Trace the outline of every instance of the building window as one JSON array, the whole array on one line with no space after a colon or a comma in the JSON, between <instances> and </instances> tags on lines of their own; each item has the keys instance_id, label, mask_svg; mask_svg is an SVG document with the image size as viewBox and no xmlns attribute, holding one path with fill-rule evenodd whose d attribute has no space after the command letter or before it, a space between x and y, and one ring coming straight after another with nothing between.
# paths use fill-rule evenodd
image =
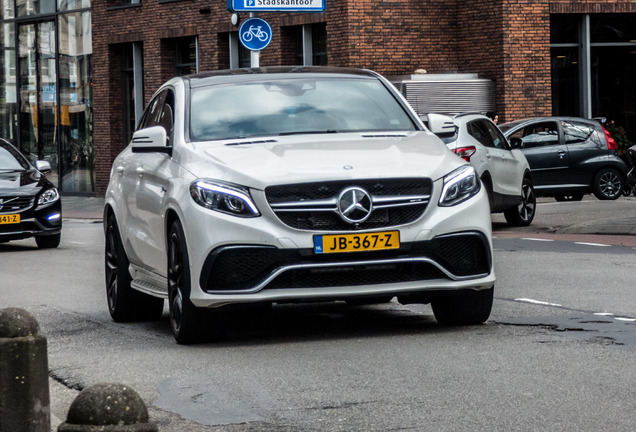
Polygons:
<instances>
[{"instance_id":1,"label":"building window","mask_svg":"<svg viewBox=\"0 0 636 432\"><path fill-rule=\"evenodd\" d=\"M553 115L571 115L589 118L596 117L604 117L617 123L626 128L628 137L633 141L636 137L636 83L633 79L636 74L636 14L553 14L550 19L552 92Z\"/></svg>"},{"instance_id":2,"label":"building window","mask_svg":"<svg viewBox=\"0 0 636 432\"><path fill-rule=\"evenodd\" d=\"M26 16L55 13L56 9L56 0L16 0L17 13L19 17Z\"/></svg>"},{"instance_id":3,"label":"building window","mask_svg":"<svg viewBox=\"0 0 636 432\"><path fill-rule=\"evenodd\" d=\"M117 7L133 5L141 4L141 0L108 0L108 7Z\"/></svg>"},{"instance_id":4,"label":"building window","mask_svg":"<svg viewBox=\"0 0 636 432\"><path fill-rule=\"evenodd\" d=\"M187 37L175 39L175 76L189 75L198 72L198 51L197 36Z\"/></svg>"},{"instance_id":5,"label":"building window","mask_svg":"<svg viewBox=\"0 0 636 432\"><path fill-rule=\"evenodd\" d=\"M244 47L239 40L238 32L233 32L229 34L230 64L230 69L243 68L247 68L251 67L251 51Z\"/></svg>"},{"instance_id":6,"label":"building window","mask_svg":"<svg viewBox=\"0 0 636 432\"><path fill-rule=\"evenodd\" d=\"M123 124L123 138L125 143L129 142L141 118L143 111L143 91L142 68L143 63L142 54L142 48L140 43L124 44L122 55L122 90L124 119Z\"/></svg>"},{"instance_id":7,"label":"building window","mask_svg":"<svg viewBox=\"0 0 636 432\"><path fill-rule=\"evenodd\" d=\"M92 29L90 12L77 12L60 15L60 33L67 36L60 39L58 58L59 67L58 80L59 85L60 137L61 153L64 159L62 165L62 190L69 192L90 192L94 190L95 155L92 126L93 113L92 92Z\"/></svg>"},{"instance_id":8,"label":"building window","mask_svg":"<svg viewBox=\"0 0 636 432\"><path fill-rule=\"evenodd\" d=\"M87 9L91 7L91 0L57 0L58 4L58 11L67 11L83 9Z\"/></svg>"},{"instance_id":9,"label":"building window","mask_svg":"<svg viewBox=\"0 0 636 432\"><path fill-rule=\"evenodd\" d=\"M294 57L294 64L307 66L318 65L327 65L327 49L326 26L325 22L320 24L306 25L296 27L293 31L293 36L295 40Z\"/></svg>"},{"instance_id":10,"label":"building window","mask_svg":"<svg viewBox=\"0 0 636 432\"><path fill-rule=\"evenodd\" d=\"M326 24L324 23L312 25L312 55L313 65L318 65L322 66L327 65L327 39Z\"/></svg>"},{"instance_id":11,"label":"building window","mask_svg":"<svg viewBox=\"0 0 636 432\"><path fill-rule=\"evenodd\" d=\"M16 69L15 23L2 23L0 26L0 75L2 78L0 81L0 99L2 102L0 105L0 135L14 144L17 144L17 121L18 115Z\"/></svg>"}]
</instances>

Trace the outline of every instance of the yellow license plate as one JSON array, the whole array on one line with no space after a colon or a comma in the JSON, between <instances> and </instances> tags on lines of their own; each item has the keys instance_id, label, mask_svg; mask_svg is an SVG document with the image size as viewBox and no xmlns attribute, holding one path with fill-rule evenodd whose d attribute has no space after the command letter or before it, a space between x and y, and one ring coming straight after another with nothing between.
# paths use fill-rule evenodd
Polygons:
<instances>
[{"instance_id":1,"label":"yellow license plate","mask_svg":"<svg viewBox=\"0 0 636 432\"><path fill-rule=\"evenodd\" d=\"M4 215L0 215L0 224L13 224L20 223L20 215L18 214L6 214Z\"/></svg>"},{"instance_id":2,"label":"yellow license plate","mask_svg":"<svg viewBox=\"0 0 636 432\"><path fill-rule=\"evenodd\" d=\"M399 231L389 231L385 232L365 233L328 235L320 235L314 236L314 251L318 254L327 253L350 252L379 250L396 249L400 247L400 240Z\"/></svg>"}]
</instances>

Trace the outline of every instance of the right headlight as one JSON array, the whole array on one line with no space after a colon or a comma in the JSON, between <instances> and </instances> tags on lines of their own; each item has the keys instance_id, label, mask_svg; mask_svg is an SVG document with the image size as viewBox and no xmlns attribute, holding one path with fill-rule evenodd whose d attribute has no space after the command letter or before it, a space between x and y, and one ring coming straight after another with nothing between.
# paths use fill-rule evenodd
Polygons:
<instances>
[{"instance_id":1,"label":"right headlight","mask_svg":"<svg viewBox=\"0 0 636 432\"><path fill-rule=\"evenodd\" d=\"M474 168L470 165L464 165L445 176L443 189L439 201L439 206L446 207L453 206L465 201L474 196L479 192L481 185L478 175Z\"/></svg>"},{"instance_id":2,"label":"right headlight","mask_svg":"<svg viewBox=\"0 0 636 432\"><path fill-rule=\"evenodd\" d=\"M261 215L252 200L248 190L244 187L216 182L203 179L199 179L191 184L190 189L191 195L195 202L204 207L212 210L241 217L256 217Z\"/></svg>"}]
</instances>

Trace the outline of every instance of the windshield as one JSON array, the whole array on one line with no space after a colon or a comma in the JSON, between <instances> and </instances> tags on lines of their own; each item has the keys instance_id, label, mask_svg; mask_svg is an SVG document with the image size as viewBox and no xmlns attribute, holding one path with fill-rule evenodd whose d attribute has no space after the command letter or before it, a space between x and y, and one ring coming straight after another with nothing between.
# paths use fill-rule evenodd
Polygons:
<instances>
[{"instance_id":1,"label":"windshield","mask_svg":"<svg viewBox=\"0 0 636 432\"><path fill-rule=\"evenodd\" d=\"M415 126L407 113L385 86L376 78L345 78L323 77L308 79L294 76L284 79L197 88L192 91L190 114L190 131L192 140L197 141L308 133L324 133L374 131L415 131Z\"/></svg>"},{"instance_id":2,"label":"windshield","mask_svg":"<svg viewBox=\"0 0 636 432\"><path fill-rule=\"evenodd\" d=\"M30 168L29 164L23 156L17 152L17 150L11 146L0 141L0 170L7 171L28 169Z\"/></svg>"}]
</instances>

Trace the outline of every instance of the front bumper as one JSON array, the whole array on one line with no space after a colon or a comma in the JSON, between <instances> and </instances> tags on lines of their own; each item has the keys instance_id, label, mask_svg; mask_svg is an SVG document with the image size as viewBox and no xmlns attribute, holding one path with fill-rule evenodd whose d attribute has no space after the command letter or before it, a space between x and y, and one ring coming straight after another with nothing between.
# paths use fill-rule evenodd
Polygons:
<instances>
[{"instance_id":1,"label":"front bumper","mask_svg":"<svg viewBox=\"0 0 636 432\"><path fill-rule=\"evenodd\" d=\"M191 268L191 301L197 307L218 307L231 304L266 302L286 302L332 300L369 296L410 296L417 298L469 289L478 290L491 288L495 281L492 258L490 207L483 188L477 196L452 208L435 206L438 196L434 195L423 216L413 223L390 228L400 230L401 247L396 250L316 254L313 248L313 232L288 228L272 221L277 219L265 202L254 196L257 205L264 215L258 218L244 219L223 215L210 222L210 212L195 208L189 209L190 218L185 225Z\"/></svg>"},{"instance_id":2,"label":"front bumper","mask_svg":"<svg viewBox=\"0 0 636 432\"><path fill-rule=\"evenodd\" d=\"M62 223L62 216L61 201L59 200L49 205L40 207L32 208L20 213L20 223L14 224L0 224L0 241L7 241L28 238L43 235L55 235L61 233Z\"/></svg>"}]
</instances>

